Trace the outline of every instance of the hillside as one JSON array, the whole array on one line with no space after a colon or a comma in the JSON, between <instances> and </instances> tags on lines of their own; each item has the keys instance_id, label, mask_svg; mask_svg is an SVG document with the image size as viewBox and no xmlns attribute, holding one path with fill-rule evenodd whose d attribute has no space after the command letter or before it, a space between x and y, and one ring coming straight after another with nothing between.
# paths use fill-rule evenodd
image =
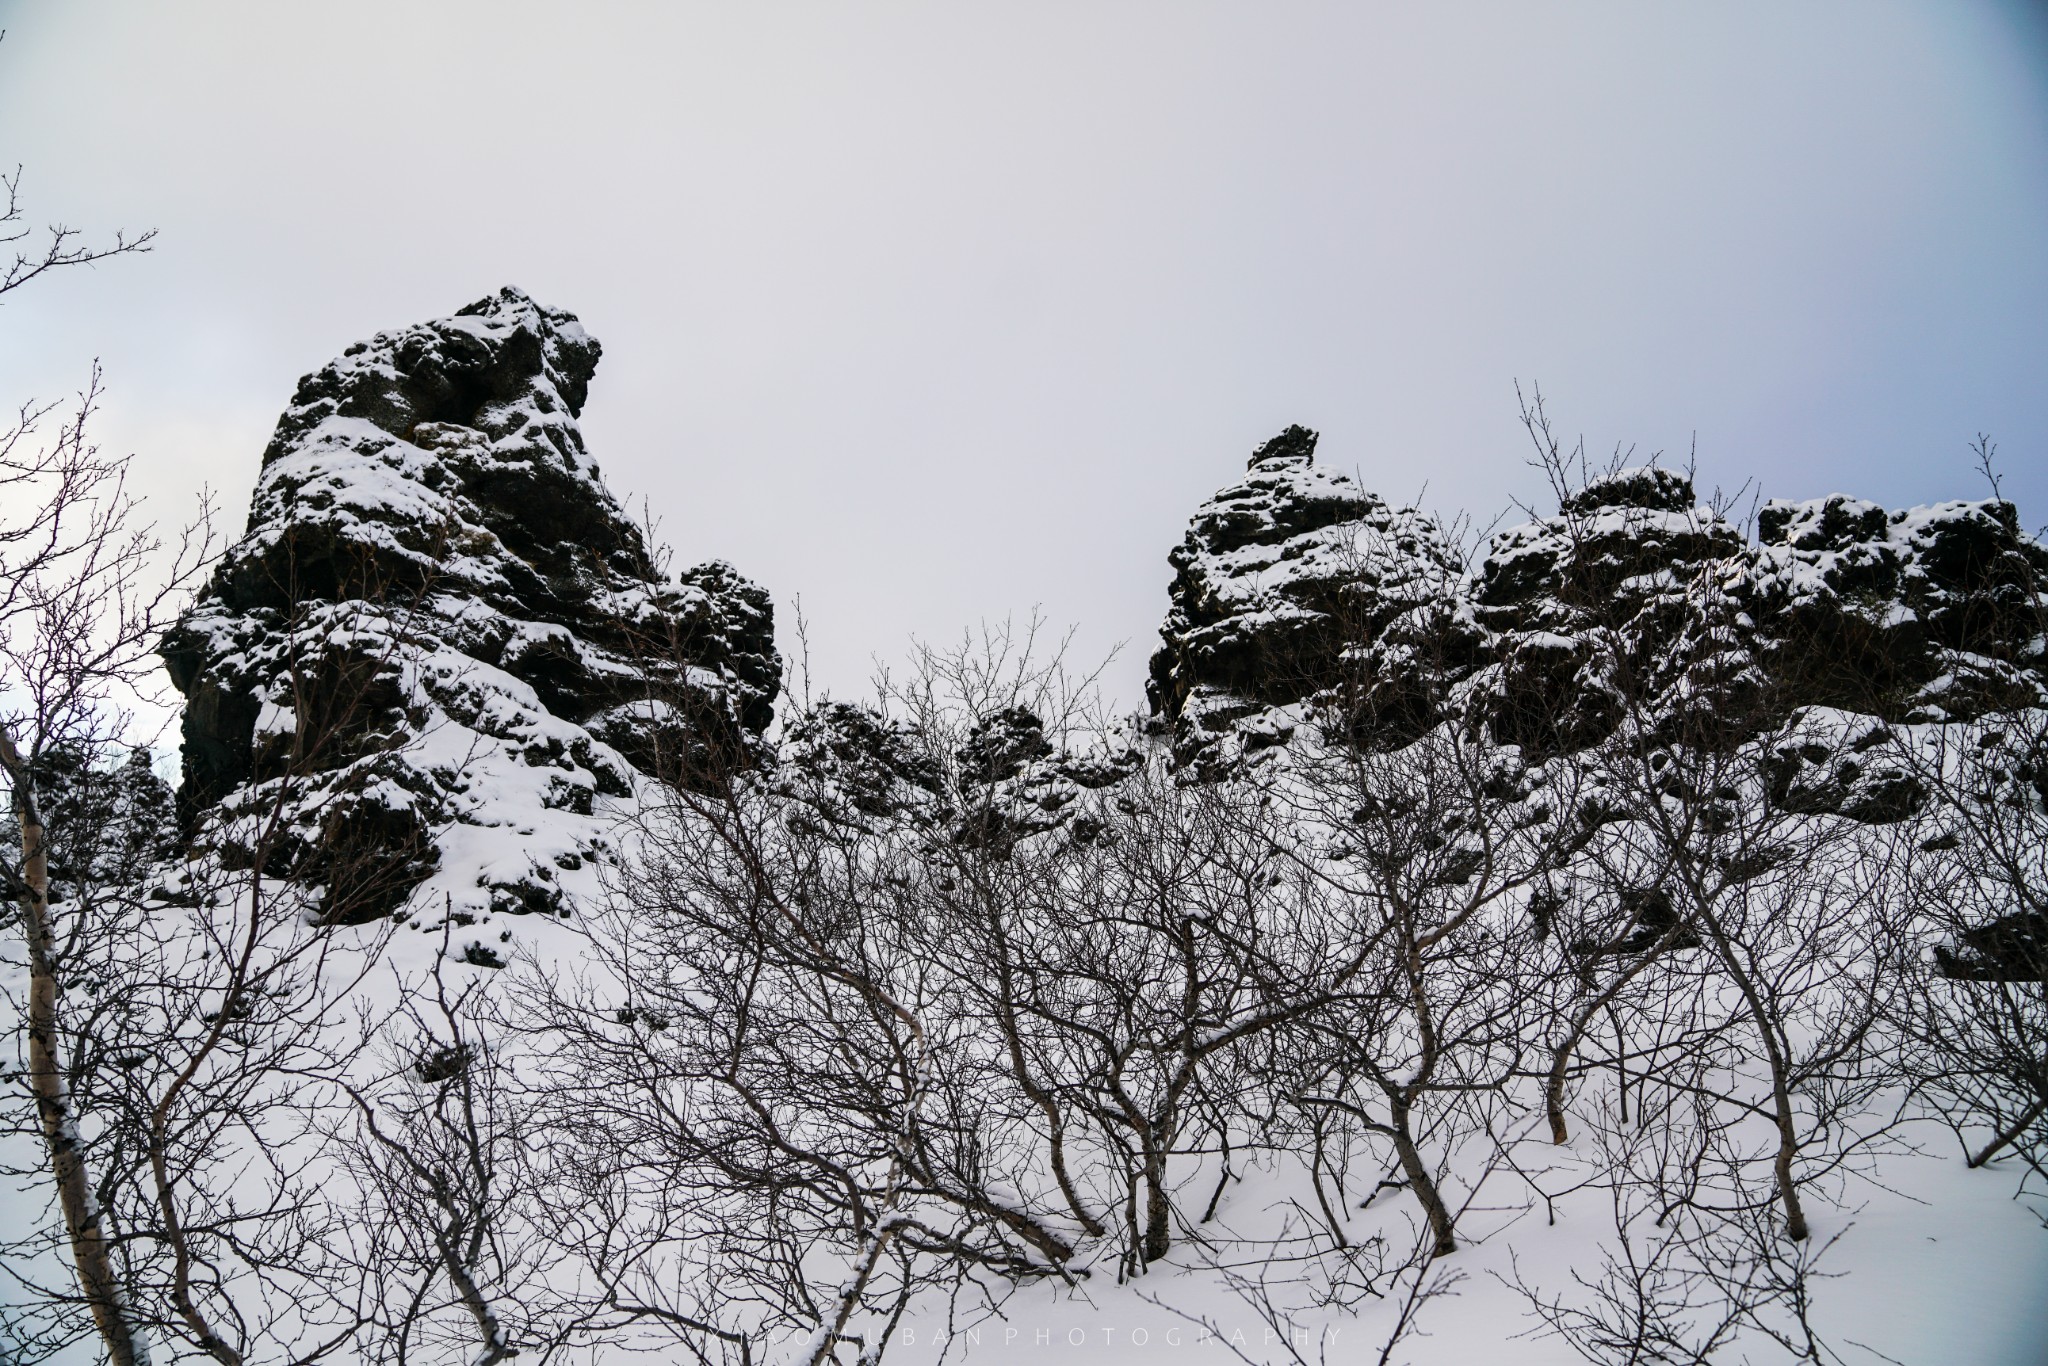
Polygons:
<instances>
[{"instance_id":1,"label":"hillside","mask_svg":"<svg viewBox=\"0 0 2048 1366\"><path fill-rule=\"evenodd\" d=\"M46 774L71 1086L134 1321L168 1361L724 1361L1125 1360L1178 1349L1215 1361L2036 1361L2048 1335L2048 787L2048 550L1998 498L1895 511L1850 497L1718 507L1673 469L1576 467L1531 423L1557 505L1479 541L1366 491L1289 426L1195 514L1177 548L1145 714L1114 718L1018 633L924 654L876 696L796 702L784 689L771 592L722 562L676 572L603 482L577 424L601 350L573 316L509 288L445 318L376 335L301 380L265 452L247 524L160 648L185 710L175 804L122 755L77 754ZM16 1181L4 1352L21 1361L94 1359L26 1117L0 1138Z\"/></svg>"}]
</instances>

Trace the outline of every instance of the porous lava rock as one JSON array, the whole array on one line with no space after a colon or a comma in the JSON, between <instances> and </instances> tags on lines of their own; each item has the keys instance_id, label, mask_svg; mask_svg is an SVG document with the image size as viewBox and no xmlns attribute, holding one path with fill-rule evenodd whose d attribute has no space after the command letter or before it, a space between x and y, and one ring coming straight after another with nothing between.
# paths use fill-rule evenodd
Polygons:
<instances>
[{"instance_id":1,"label":"porous lava rock","mask_svg":"<svg viewBox=\"0 0 2048 1366\"><path fill-rule=\"evenodd\" d=\"M180 822L193 846L319 885L328 917L348 921L429 908L470 924L502 912L562 910L560 881L603 847L596 803L632 791L636 769L690 782L757 761L781 677L769 596L722 562L667 576L587 454L578 421L601 350L572 315L508 288L446 317L361 341L301 380L265 452L246 530L160 648L173 682L185 698Z\"/></svg>"},{"instance_id":2,"label":"porous lava rock","mask_svg":"<svg viewBox=\"0 0 2048 1366\"><path fill-rule=\"evenodd\" d=\"M795 819L815 828L845 832L892 828L914 831L940 859L962 847L1004 855L1022 839L1073 823L1088 792L1113 788L1143 765L1143 750L1124 724L1103 733L1063 738L1049 734L1044 720L1027 706L1006 704L967 724L964 740L952 753L932 750L928 733L862 704L826 700L789 722L769 784L788 803Z\"/></svg>"},{"instance_id":3,"label":"porous lava rock","mask_svg":"<svg viewBox=\"0 0 2048 1366\"><path fill-rule=\"evenodd\" d=\"M1244 477L1200 506L1183 541L1167 558L1175 571L1161 645L1151 659L1148 692L1154 714L1172 728L1177 761L1213 767L1235 753L1285 743L1300 721L1290 706L1340 682L1346 653L1367 651L1396 623L1442 597L1442 587L1455 577L1458 561L1433 523L1411 509L1391 509L1345 473L1314 462L1318 434L1297 424L1254 450Z\"/></svg>"},{"instance_id":4,"label":"porous lava rock","mask_svg":"<svg viewBox=\"0 0 2048 1366\"><path fill-rule=\"evenodd\" d=\"M1925 794L1885 752L1896 725L1939 724L2048 702L2048 648L2042 604L2048 596L2048 550L2022 530L2011 503L1966 500L1895 512L1848 497L1765 504L1752 538L1717 506L1699 501L1689 476L1657 467L1610 469L1561 497L1557 513L1498 531L1468 570L1440 528L1415 510L1391 509L1347 476L1314 463L1316 433L1294 425L1254 452L1247 475L1202 505L1169 561L1176 573L1148 688L1155 725L1172 734L1175 762L1200 774L1223 771L1285 744L1311 719L1360 747L1399 747L1456 710L1532 761L1598 744L1628 717L1666 742L1738 744L1769 730L1781 736L1768 760L1778 799L1803 810L1839 811L1869 822L1901 819Z\"/></svg>"},{"instance_id":5,"label":"porous lava rock","mask_svg":"<svg viewBox=\"0 0 2048 1366\"><path fill-rule=\"evenodd\" d=\"M148 749L132 749L123 762L95 762L97 756L62 746L38 756L32 770L44 823L51 903L62 906L85 890L146 885L176 848L172 789L154 770ZM0 898L13 903L27 892L12 870L20 868L21 832L17 821L0 821Z\"/></svg>"},{"instance_id":6,"label":"porous lava rock","mask_svg":"<svg viewBox=\"0 0 2048 1366\"><path fill-rule=\"evenodd\" d=\"M2048 640L2043 640L2043 593L2048 587L2048 549L2022 530L2015 505L2000 500L1956 501L1896 511L1840 495L1798 503L1773 502L1760 509L1756 574L1758 606L1765 612L1773 670L1794 683L1805 701L1870 710L1894 720L1936 722L1970 719L1989 712L2039 705L2048 697Z\"/></svg>"}]
</instances>

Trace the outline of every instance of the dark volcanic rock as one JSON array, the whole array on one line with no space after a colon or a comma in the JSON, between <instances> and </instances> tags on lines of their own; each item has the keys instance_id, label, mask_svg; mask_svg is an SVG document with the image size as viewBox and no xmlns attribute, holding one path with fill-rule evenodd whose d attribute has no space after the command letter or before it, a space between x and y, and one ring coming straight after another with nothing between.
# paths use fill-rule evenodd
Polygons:
<instances>
[{"instance_id":1,"label":"dark volcanic rock","mask_svg":"<svg viewBox=\"0 0 2048 1366\"><path fill-rule=\"evenodd\" d=\"M1838 496L1799 504L1770 503L1759 514L1758 594L1776 673L1795 681L1804 699L1879 713L1895 719L1951 721L2039 703L2048 693L2048 641L2043 638L2042 593L2048 582L2048 549L2021 531L2015 506L2001 501L1953 502L1889 513L1873 504Z\"/></svg>"},{"instance_id":2,"label":"dark volcanic rock","mask_svg":"<svg viewBox=\"0 0 2048 1366\"><path fill-rule=\"evenodd\" d=\"M789 722L770 783L775 795L791 802L803 821L844 831L880 829L892 825L919 831L936 849L952 845L1004 852L1020 839L1069 824L1089 791L1115 787L1143 764L1143 754L1121 727L1105 735L1091 735L1075 750L1057 746L1040 717L1023 706L1005 706L969 726L963 743L950 755L925 748L930 740L915 728L859 704L827 701Z\"/></svg>"},{"instance_id":3,"label":"dark volcanic rock","mask_svg":"<svg viewBox=\"0 0 2048 1366\"><path fill-rule=\"evenodd\" d=\"M1957 980L2025 982L2048 981L2048 914L2024 909L1962 933L1956 946L1940 945L1935 948L1937 968L1943 975Z\"/></svg>"},{"instance_id":4,"label":"dark volcanic rock","mask_svg":"<svg viewBox=\"0 0 2048 1366\"><path fill-rule=\"evenodd\" d=\"M1956 502L1898 512L1846 497L1764 506L1754 542L1714 508L1700 505L1686 476L1658 468L1612 470L1563 498L1557 514L1499 532L1469 574L1438 529L1415 512L1389 509L1346 477L1313 464L1315 433L1294 426L1255 453L1247 476L1202 505L1170 561L1177 573L1149 690L1155 717L1174 734L1176 762L1206 773L1290 741L1311 716L1355 745L1401 746L1456 709L1533 758L1595 744L1631 715L1669 743L1735 743L1769 730L1785 737L1768 758L1776 798L1795 810L1838 811L1869 822L1903 819L1925 800L1921 785L1885 753L1893 724L1955 721L2048 702L2048 637L2042 629L2048 550L2022 531L2007 502Z\"/></svg>"},{"instance_id":5,"label":"dark volcanic rock","mask_svg":"<svg viewBox=\"0 0 2048 1366\"><path fill-rule=\"evenodd\" d=\"M108 888L144 886L175 851L176 835L171 789L154 771L147 749L133 749L122 763L94 762L95 757L66 747L46 752L34 761L34 779L45 827L52 904L64 904L84 891L98 897ZM20 827L16 821L0 821L0 898L12 903L27 892L13 872L20 867Z\"/></svg>"},{"instance_id":6,"label":"dark volcanic rock","mask_svg":"<svg viewBox=\"0 0 2048 1366\"><path fill-rule=\"evenodd\" d=\"M577 422L600 351L574 318L509 288L448 318L377 335L302 380L266 451L247 530L161 648L173 681L187 699L180 813L189 836L245 862L266 850L272 869L322 884L331 918L360 919L395 911L438 871L433 899L467 917L559 907L558 870L578 867L599 845L594 802L631 791L634 768L690 779L752 762L781 677L768 595L721 563L668 579L587 456Z\"/></svg>"},{"instance_id":7,"label":"dark volcanic rock","mask_svg":"<svg viewBox=\"0 0 2048 1366\"><path fill-rule=\"evenodd\" d=\"M1471 584L1476 618L1488 633L1482 652L1489 661L1476 700L1501 738L1536 753L1581 747L1607 735L1635 700L1668 691L1703 660L1690 605L1700 580L1747 551L1742 533L1710 509L1696 506L1690 481L1665 470L1636 468L1595 479L1563 502L1559 514L1497 533ZM1725 660L1709 672L1731 680L1744 676L1742 664ZM1741 704L1723 684L1713 705L1723 709Z\"/></svg>"},{"instance_id":8,"label":"dark volcanic rock","mask_svg":"<svg viewBox=\"0 0 2048 1366\"><path fill-rule=\"evenodd\" d=\"M921 749L916 731L860 704L828 701L789 722L773 779L778 795L803 805L828 825L867 830L893 818L916 825L936 824L946 808L945 779L941 762Z\"/></svg>"},{"instance_id":9,"label":"dark volcanic rock","mask_svg":"<svg viewBox=\"0 0 2048 1366\"><path fill-rule=\"evenodd\" d=\"M1154 712L1173 725L1180 761L1218 761L1230 747L1256 749L1286 741L1297 723L1284 709L1342 681L1346 650L1368 647L1399 619L1433 601L1456 573L1457 561L1431 522L1412 511L1390 509L1345 474L1313 463L1317 433L1293 425L1253 453L1244 479L1218 493L1197 511L1184 542L1168 556L1175 571L1162 647L1152 657L1149 692Z\"/></svg>"}]
</instances>

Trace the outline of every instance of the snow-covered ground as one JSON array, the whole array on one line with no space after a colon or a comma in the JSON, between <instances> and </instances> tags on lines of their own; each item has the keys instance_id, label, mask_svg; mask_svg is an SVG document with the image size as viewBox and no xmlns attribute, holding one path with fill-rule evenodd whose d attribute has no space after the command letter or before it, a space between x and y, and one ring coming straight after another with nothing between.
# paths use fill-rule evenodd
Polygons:
<instances>
[{"instance_id":1,"label":"snow-covered ground","mask_svg":"<svg viewBox=\"0 0 2048 1366\"><path fill-rule=\"evenodd\" d=\"M1369 1275L1347 1309L1314 1303L1336 1259L1303 1261L1299 1234L1314 1221L1315 1198L1292 1160L1256 1162L1223 1187L1213 1218L1181 1229L1172 1254L1144 1275L1120 1281L1114 1252L1084 1250L1078 1262L1096 1261L1070 1285L1043 1279L996 1298L925 1299L905 1314L889 1350L890 1361L1070 1362L1075 1366L1130 1360L1373 1363L1443 1366L1503 1362L1545 1366L1583 1359L1534 1315L1526 1289L1579 1300L1616 1240L1607 1193L1593 1184L1603 1160L1588 1126L1561 1148L1529 1133L1483 1173L1470 1168L1491 1146L1470 1141L1454 1162L1451 1186L1463 1202L1459 1251L1432 1264L1425 1282L1438 1292L1411 1303L1405 1281ZM1854 1172L1811 1189L1812 1248L1825 1248L1811 1280L1811 1325L1833 1361L1909 1366L2036 1366L2048 1356L2048 1199L2020 1196L2021 1172L2013 1159L1972 1171L1946 1128L1908 1119ZM1377 1237L1395 1260L1413 1246L1423 1217L1413 1195L1398 1189L1363 1199L1386 1155L1357 1154L1342 1203L1351 1246L1370 1250ZM509 926L521 963L504 973L455 962L447 967L463 981L508 982L532 962L575 965L583 950L582 927L552 917L485 915L458 935L495 942ZM448 927L424 916L410 924L336 931L384 953L390 966L419 980L448 950ZM0 1222L13 1231L52 1217L47 1186L31 1180L0 1189ZM1213 1163L1188 1159L1175 1169L1176 1208L1192 1219L1218 1181ZM531 828L469 827L478 855L525 856L537 835ZM1767 1362L1792 1358L1752 1333L1725 1346L1711 1360ZM6 997L18 1001L24 975L18 943L0 945ZM1 1154L13 1165L36 1165L34 1140L16 1135ZM566 878L579 902L597 895L596 868L584 867ZM390 973L363 976L353 989L374 1000L392 993ZM756 1361L795 1360L800 1342L766 1340ZM84 1366L94 1355L82 1347L55 1359L62 1366ZM1413 1312L1407 1332L1388 1348L1403 1314ZM62 1277L64 1267L51 1260L33 1271ZM0 1282L0 1304L16 1299L16 1288ZM624 803L598 813L616 819Z\"/></svg>"},{"instance_id":2,"label":"snow-covered ground","mask_svg":"<svg viewBox=\"0 0 2048 1366\"><path fill-rule=\"evenodd\" d=\"M2048 1230L2035 1210L2013 1198L2020 1178L2009 1163L1971 1171L1941 1132L1922 1130L1926 1151L1889 1156L1851 1190L1849 1206L1814 1210L1814 1241L1835 1244L1820 1261L1812 1317L1818 1335L1844 1362L1914 1366L2035 1366L2048 1361ZM928 1311L909 1315L889 1358L909 1363L952 1361L1084 1366L1127 1361L1378 1363L1400 1315L1400 1304L1373 1299L1355 1313L1301 1308L1279 1326L1186 1248L1139 1280L1116 1285L1113 1266L1073 1291L1052 1282L1022 1289L985 1318ZM1448 1287L1418 1310L1414 1327L1385 1360L1415 1366L1563 1366L1585 1360L1534 1318L1516 1276L1545 1292L1572 1291L1572 1273L1595 1274L1613 1227L1600 1194L1561 1200L1553 1224L1539 1207L1471 1212L1460 1226L1467 1245L1435 1266ZM1255 1176L1228 1190L1218 1220L1259 1222L1295 1198L1281 1183ZM1360 1242L1377 1230L1405 1241L1418 1214L1412 1197L1380 1196L1354 1223ZM1713 1360L1765 1362L1790 1358L1776 1346L1738 1343ZM1495 1175L1503 1203L1522 1203L1509 1175Z\"/></svg>"}]
</instances>

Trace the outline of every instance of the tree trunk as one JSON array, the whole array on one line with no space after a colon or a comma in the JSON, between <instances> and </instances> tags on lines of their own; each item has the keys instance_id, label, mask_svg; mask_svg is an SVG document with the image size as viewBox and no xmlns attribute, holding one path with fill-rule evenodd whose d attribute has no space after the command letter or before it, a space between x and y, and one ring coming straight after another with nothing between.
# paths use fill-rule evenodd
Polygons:
<instances>
[{"instance_id":1,"label":"tree trunk","mask_svg":"<svg viewBox=\"0 0 2048 1366\"><path fill-rule=\"evenodd\" d=\"M1620 972L1612 983L1586 1004L1572 1020L1564 1040L1556 1049L1545 1089L1545 1106L1553 1143L1562 1145L1569 1139L1564 1107L1564 1093L1570 1065L1576 1046L1587 1030L1594 1015L1615 999L1626 984L1641 972L1675 934L1675 930L1668 930L1658 943L1642 953L1637 962ZM1591 970L1588 966L1585 973L1590 980Z\"/></svg>"},{"instance_id":2,"label":"tree trunk","mask_svg":"<svg viewBox=\"0 0 2048 1366\"><path fill-rule=\"evenodd\" d=\"M29 1076L81 1290L114 1366L147 1366L147 1345L128 1316L92 1192L60 1052L57 1021L57 984L54 970L46 836L27 766L6 730L0 728L0 763L10 782L23 851L23 921L30 968L30 985L25 1023L29 1046Z\"/></svg>"},{"instance_id":3,"label":"tree trunk","mask_svg":"<svg viewBox=\"0 0 2048 1366\"><path fill-rule=\"evenodd\" d=\"M1393 1139L1403 1170L1425 1211L1435 1237L1434 1256L1449 1255L1457 1250L1452 1217L1413 1139L1411 1128L1411 1103L1396 1096L1391 1103Z\"/></svg>"},{"instance_id":4,"label":"tree trunk","mask_svg":"<svg viewBox=\"0 0 2048 1366\"><path fill-rule=\"evenodd\" d=\"M1700 920L1713 942L1722 965L1736 985L1755 1026L1769 1066L1779 1143L1773 1168L1785 1214L1787 1236L1794 1241L1806 1240L1809 1230L1793 1174L1793 1164L1799 1151L1797 1124L1790 1087L1788 1061L1780 1048L1772 1016L1750 976L1741 966L1727 934L1715 916L1703 913Z\"/></svg>"},{"instance_id":5,"label":"tree trunk","mask_svg":"<svg viewBox=\"0 0 2048 1366\"><path fill-rule=\"evenodd\" d=\"M1165 1187L1164 1172L1165 1162L1163 1154L1148 1154L1145 1165L1146 1217L1143 1246L1143 1260L1148 1265L1165 1257L1171 1246L1170 1203Z\"/></svg>"},{"instance_id":6,"label":"tree trunk","mask_svg":"<svg viewBox=\"0 0 2048 1366\"><path fill-rule=\"evenodd\" d=\"M1798 1151L1796 1120L1788 1087L1785 1083L1783 1066L1772 1048L1772 1058L1777 1126L1779 1130L1779 1148L1775 1163L1775 1172L1786 1214L1786 1234L1792 1241L1804 1241L1808 1236L1808 1225L1793 1177L1793 1163Z\"/></svg>"},{"instance_id":7,"label":"tree trunk","mask_svg":"<svg viewBox=\"0 0 2048 1366\"><path fill-rule=\"evenodd\" d=\"M480 1353L472 1359L471 1366L491 1366L518 1355L494 1307L470 1272L470 1263L480 1251L481 1237L469 1238L469 1256L459 1251L463 1232L460 1218L454 1218L447 1227L436 1235L446 1271L463 1304L475 1321L483 1343Z\"/></svg>"}]
</instances>

